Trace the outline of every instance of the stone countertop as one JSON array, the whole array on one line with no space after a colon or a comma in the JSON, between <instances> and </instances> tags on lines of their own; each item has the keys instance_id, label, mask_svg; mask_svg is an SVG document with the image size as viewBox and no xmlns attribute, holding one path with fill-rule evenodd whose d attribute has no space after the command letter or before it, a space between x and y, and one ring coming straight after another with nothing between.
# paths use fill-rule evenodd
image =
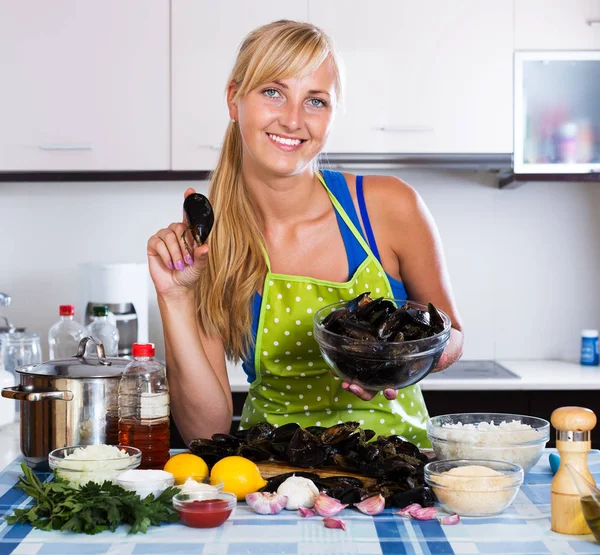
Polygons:
<instances>
[{"instance_id":1,"label":"stone countertop","mask_svg":"<svg viewBox=\"0 0 600 555\"><path fill-rule=\"evenodd\" d=\"M433 379L425 378L420 384L423 391L454 390L458 391L473 390L600 390L600 367L586 367L571 361L549 360L501 360L496 361L521 379L459 379L453 378L445 379L440 376ZM249 386L246 377L241 366L228 364L228 371L232 392L248 392Z\"/></svg>"}]
</instances>

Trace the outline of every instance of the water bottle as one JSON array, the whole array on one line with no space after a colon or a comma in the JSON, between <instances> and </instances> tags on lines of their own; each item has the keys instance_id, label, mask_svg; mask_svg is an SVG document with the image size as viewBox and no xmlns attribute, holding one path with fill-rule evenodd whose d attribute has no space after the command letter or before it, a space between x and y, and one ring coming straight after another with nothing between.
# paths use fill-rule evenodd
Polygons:
<instances>
[{"instance_id":1,"label":"water bottle","mask_svg":"<svg viewBox=\"0 0 600 555\"><path fill-rule=\"evenodd\" d=\"M98 343L102 343L106 357L118 357L119 332L118 329L108 321L108 307L105 305L93 306L93 313L92 322L86 328L86 335L90 336ZM88 343L86 356L96 356L96 350L93 344Z\"/></svg>"},{"instance_id":2,"label":"water bottle","mask_svg":"<svg viewBox=\"0 0 600 555\"><path fill-rule=\"evenodd\" d=\"M133 344L132 350L133 360L124 369L119 386L118 399L119 421L119 443L138 448L142 451L141 469L162 469L169 458L170 441L169 422L169 391L165 367L153 358L155 351L153 344Z\"/></svg>"},{"instance_id":3,"label":"water bottle","mask_svg":"<svg viewBox=\"0 0 600 555\"><path fill-rule=\"evenodd\" d=\"M85 327L74 319L74 305L60 305L59 310L60 320L51 327L48 334L49 352L49 356L50 360L63 359L72 357L77 354L79 342L85 335Z\"/></svg>"},{"instance_id":4,"label":"water bottle","mask_svg":"<svg viewBox=\"0 0 600 555\"><path fill-rule=\"evenodd\" d=\"M583 329L582 334L581 353L580 364L590 366L598 366L600 362L598 347L598 343L599 333L597 329Z\"/></svg>"}]
</instances>

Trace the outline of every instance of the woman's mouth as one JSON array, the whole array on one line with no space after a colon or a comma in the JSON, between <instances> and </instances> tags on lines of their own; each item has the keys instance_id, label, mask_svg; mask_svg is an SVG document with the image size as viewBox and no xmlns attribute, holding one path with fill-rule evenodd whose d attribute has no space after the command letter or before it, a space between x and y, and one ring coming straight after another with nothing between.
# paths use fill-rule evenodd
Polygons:
<instances>
[{"instance_id":1,"label":"woman's mouth","mask_svg":"<svg viewBox=\"0 0 600 555\"><path fill-rule=\"evenodd\" d=\"M298 150L301 146L306 140L294 138L289 138L270 133L267 134L272 143L276 146L281 150L288 152Z\"/></svg>"}]
</instances>

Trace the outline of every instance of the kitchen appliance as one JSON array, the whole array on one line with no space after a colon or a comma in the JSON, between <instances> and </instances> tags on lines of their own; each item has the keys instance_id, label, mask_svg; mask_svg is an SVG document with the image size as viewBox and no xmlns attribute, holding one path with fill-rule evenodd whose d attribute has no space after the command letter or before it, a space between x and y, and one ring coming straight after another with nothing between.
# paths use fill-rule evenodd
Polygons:
<instances>
[{"instance_id":1,"label":"kitchen appliance","mask_svg":"<svg viewBox=\"0 0 600 555\"><path fill-rule=\"evenodd\" d=\"M80 265L82 305L84 312L84 325L88 325L91 321L93 314L93 307L97 305L107 305L109 312L109 321L115 325L119 332L119 339L118 356L131 356L131 348L133 343L148 343L148 269L146 264L123 263L118 264L88 263Z\"/></svg>"},{"instance_id":2,"label":"kitchen appliance","mask_svg":"<svg viewBox=\"0 0 600 555\"><path fill-rule=\"evenodd\" d=\"M118 389L122 372L130 360L117 358L105 359L103 345L96 344L97 357L85 358L86 343L94 341L86 336L80 342L77 354L72 358L19 367L15 370L20 376L20 385L1 389L3 397L20 401L21 451L28 465L39 470L48 470L48 454L55 449L73 445L118 444Z\"/></svg>"}]
</instances>

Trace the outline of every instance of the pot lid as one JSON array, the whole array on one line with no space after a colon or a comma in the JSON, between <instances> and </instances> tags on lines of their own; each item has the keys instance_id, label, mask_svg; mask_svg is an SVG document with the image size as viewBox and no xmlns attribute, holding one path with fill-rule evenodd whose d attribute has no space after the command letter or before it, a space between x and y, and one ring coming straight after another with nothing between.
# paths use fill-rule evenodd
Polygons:
<instances>
[{"instance_id":1,"label":"pot lid","mask_svg":"<svg viewBox=\"0 0 600 555\"><path fill-rule=\"evenodd\" d=\"M50 376L76 379L95 378L111 378L120 377L126 365L132 361L121 358L105 358L104 353L104 348L101 343L97 343L90 337L84 337L79 344L77 354L70 358L49 361L39 364L29 365L16 368L16 372L27 375L40 376ZM85 357L86 345L90 341L96 345L97 356L91 357Z\"/></svg>"}]
</instances>

